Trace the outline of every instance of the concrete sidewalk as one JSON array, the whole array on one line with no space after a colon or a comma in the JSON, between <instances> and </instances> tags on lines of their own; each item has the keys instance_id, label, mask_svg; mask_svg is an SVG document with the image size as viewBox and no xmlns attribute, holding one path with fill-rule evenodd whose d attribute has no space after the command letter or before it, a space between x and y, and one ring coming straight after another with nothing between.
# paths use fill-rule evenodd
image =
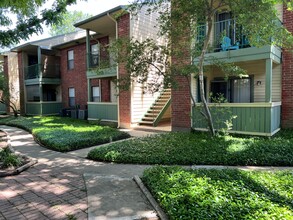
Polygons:
<instances>
[{"instance_id":1,"label":"concrete sidewalk","mask_svg":"<svg viewBox=\"0 0 293 220\"><path fill-rule=\"evenodd\" d=\"M122 165L101 163L88 160L68 154L52 151L42 147L35 142L31 134L27 132L17 128L5 126L0 126L0 129L8 133L11 140L11 145L16 151L38 160L37 169L32 168L17 176L4 178L4 183L1 182L1 189L7 189L6 194L0 193L0 200L6 201L5 203L13 204L12 200L20 200L26 192L33 192L35 197L44 198L28 204L39 212L33 216L25 215L31 208L27 210L17 212L17 216L12 216L16 219L67 219L72 215L77 217L77 219L86 219L82 213L88 213L88 219L155 219L156 214L148 201L132 179L136 175L142 175L143 170L150 166L136 165ZM62 187L66 190L61 193L57 200L59 209L50 209L51 204L43 205L45 200L43 191L46 187L51 185L50 177L54 178L59 177L55 180L56 184L73 182L65 186L55 185L50 192L52 197L57 196L59 192L53 189ZM74 191L79 195L81 200L86 195L81 195L85 188L87 191L88 207L84 208L85 203L79 205L83 208L80 213L73 208L67 212L66 209L70 209L69 203L61 197L74 197ZM0 219L8 219L14 210L20 210L14 205L10 205L3 209L1 205L0 215ZM13 193L13 189L24 187L22 180L27 182L26 188L25 192ZM39 188L37 180L32 184L28 181L32 178L36 178L45 184L43 188ZM78 186L78 189L74 189L74 182L82 180L83 177L85 186ZM50 211L55 212L59 211L63 214L50 215ZM9 184L12 182L16 184L11 188ZM47 179L41 178L42 175L46 175ZM43 207L42 210L37 207ZM29 172L33 170L33 174Z\"/></svg>"}]
</instances>

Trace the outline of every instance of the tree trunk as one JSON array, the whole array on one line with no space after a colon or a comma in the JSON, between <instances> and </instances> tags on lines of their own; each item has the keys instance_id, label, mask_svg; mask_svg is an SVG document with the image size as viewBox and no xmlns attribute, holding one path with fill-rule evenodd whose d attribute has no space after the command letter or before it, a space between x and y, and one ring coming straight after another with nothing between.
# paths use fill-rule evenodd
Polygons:
<instances>
[{"instance_id":1,"label":"tree trunk","mask_svg":"<svg viewBox=\"0 0 293 220\"><path fill-rule=\"evenodd\" d=\"M204 68L204 57L208 47L210 38L211 37L212 23L212 19L210 16L208 19L208 30L207 34L205 38L204 44L199 60L198 69L199 67L199 77L200 93L201 99L203 103L203 107L205 111L205 114L204 114L208 123L209 129L212 135L213 135L214 137L215 133L212 116L211 115L207 102L205 98L204 85L203 66Z\"/></svg>"}]
</instances>

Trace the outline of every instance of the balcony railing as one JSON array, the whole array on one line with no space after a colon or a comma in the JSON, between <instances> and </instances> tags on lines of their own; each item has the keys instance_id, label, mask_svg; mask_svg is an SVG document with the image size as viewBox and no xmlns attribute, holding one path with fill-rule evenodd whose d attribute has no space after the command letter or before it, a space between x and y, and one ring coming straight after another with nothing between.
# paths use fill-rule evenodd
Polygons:
<instances>
[{"instance_id":1,"label":"balcony railing","mask_svg":"<svg viewBox=\"0 0 293 220\"><path fill-rule=\"evenodd\" d=\"M89 68L99 68L103 69L105 68L109 68L110 64L110 60L108 56L102 56L99 54L93 53L89 53L88 56L89 64Z\"/></svg>"},{"instance_id":2,"label":"balcony railing","mask_svg":"<svg viewBox=\"0 0 293 220\"><path fill-rule=\"evenodd\" d=\"M27 80L28 79L32 79L39 78L40 76L40 66L39 64L35 64L35 65L28 66L24 68L25 79Z\"/></svg>"},{"instance_id":3,"label":"balcony railing","mask_svg":"<svg viewBox=\"0 0 293 220\"><path fill-rule=\"evenodd\" d=\"M250 47L249 42L247 38L247 36L241 25L238 25L235 19L229 19L223 21L215 22L213 26L213 35L211 41L211 46L210 50L213 52L217 52L225 50L247 48L245 47ZM203 45L204 40L206 36L207 29L207 25L200 25L197 28L196 44L199 46ZM230 44L227 48L223 47L223 44Z\"/></svg>"},{"instance_id":4,"label":"balcony railing","mask_svg":"<svg viewBox=\"0 0 293 220\"><path fill-rule=\"evenodd\" d=\"M117 121L118 119L118 112L117 103L95 102L88 102L88 118L94 120L92 119L97 119L109 121Z\"/></svg>"},{"instance_id":5,"label":"balcony railing","mask_svg":"<svg viewBox=\"0 0 293 220\"><path fill-rule=\"evenodd\" d=\"M26 80L40 78L41 75L41 73L43 78L60 78L60 65L54 64L47 65L41 64L36 64L34 65L28 66L24 68L25 78Z\"/></svg>"},{"instance_id":6,"label":"balcony railing","mask_svg":"<svg viewBox=\"0 0 293 220\"><path fill-rule=\"evenodd\" d=\"M232 128L231 132L237 133L248 134L252 134L270 136L277 132L280 128L281 110L281 102L274 102L272 103L223 103L219 105L215 104L209 104L210 110L214 121L214 125L216 129L221 129L226 127L225 122L233 117L232 122ZM202 109L202 106L192 107L192 118L193 120L192 127L197 130L207 129L208 127L207 121L203 117L201 113Z\"/></svg>"}]
</instances>

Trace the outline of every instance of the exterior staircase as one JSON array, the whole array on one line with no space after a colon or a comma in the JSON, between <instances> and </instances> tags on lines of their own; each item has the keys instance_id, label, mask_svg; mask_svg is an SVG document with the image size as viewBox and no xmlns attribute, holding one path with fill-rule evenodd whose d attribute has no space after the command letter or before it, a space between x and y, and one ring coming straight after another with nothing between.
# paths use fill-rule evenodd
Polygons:
<instances>
[{"instance_id":1,"label":"exterior staircase","mask_svg":"<svg viewBox=\"0 0 293 220\"><path fill-rule=\"evenodd\" d=\"M148 110L144 116L139 123L139 125L148 125L156 127L160 121L164 114L167 110L171 103L171 89L165 89L155 101L152 105Z\"/></svg>"}]
</instances>

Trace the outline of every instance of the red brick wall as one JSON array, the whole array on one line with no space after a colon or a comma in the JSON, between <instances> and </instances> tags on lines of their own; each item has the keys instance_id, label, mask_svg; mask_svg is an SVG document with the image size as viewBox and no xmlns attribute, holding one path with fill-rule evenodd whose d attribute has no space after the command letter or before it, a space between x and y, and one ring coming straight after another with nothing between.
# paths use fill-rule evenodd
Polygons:
<instances>
[{"instance_id":1,"label":"red brick wall","mask_svg":"<svg viewBox=\"0 0 293 220\"><path fill-rule=\"evenodd\" d=\"M292 50L283 50L283 52L282 57L283 55L282 64L282 127L285 128L293 128L293 59ZM283 21L285 27L291 32L293 32L293 13L288 11L284 8Z\"/></svg>"},{"instance_id":2,"label":"red brick wall","mask_svg":"<svg viewBox=\"0 0 293 220\"><path fill-rule=\"evenodd\" d=\"M118 100L119 104L119 110L120 122L119 126L122 127L130 127L131 121L131 92L129 91L121 91L119 94ZM130 36L130 15L128 14L124 14L126 15L121 16L118 21L118 37L121 38L129 38ZM119 74L118 72L119 77L124 77L127 73L126 69L124 64L120 63L119 66Z\"/></svg>"},{"instance_id":3,"label":"red brick wall","mask_svg":"<svg viewBox=\"0 0 293 220\"><path fill-rule=\"evenodd\" d=\"M191 97L190 97L188 81L185 77L181 76L176 76L176 80L179 86L178 88L174 89L172 89L171 94L172 99L171 108L171 123L172 131L186 130L190 130L191 126L191 116L190 118L191 110Z\"/></svg>"},{"instance_id":4,"label":"red brick wall","mask_svg":"<svg viewBox=\"0 0 293 220\"><path fill-rule=\"evenodd\" d=\"M102 94L101 101L104 102L110 102L111 96L110 91L111 93L110 88L110 80L108 79L102 79L101 82L101 96Z\"/></svg>"},{"instance_id":5,"label":"red brick wall","mask_svg":"<svg viewBox=\"0 0 293 220\"><path fill-rule=\"evenodd\" d=\"M103 79L91 79L90 82L91 87L96 86L100 86L100 80L101 82L101 89L100 87L102 97L101 98L101 102L110 102L111 100L111 90L110 85L111 79L109 78L105 78Z\"/></svg>"},{"instance_id":6,"label":"red brick wall","mask_svg":"<svg viewBox=\"0 0 293 220\"><path fill-rule=\"evenodd\" d=\"M176 28L176 20L174 20L172 29L174 34L173 33L172 40L172 64L175 68L177 72L173 75L176 75L175 79L178 85L178 88L172 89L171 94L172 99L171 108L171 125L172 131L185 130L190 130L191 126L191 99L189 90L190 86L188 81L185 76L180 76L180 69L184 68L185 65L189 65L191 61L190 60L191 55L189 50L191 43L188 37L190 35L190 31L186 25L186 29L183 33L182 31L178 32L178 28ZM175 7L172 11L176 11L176 1L172 1L172 8ZM187 20L190 18L182 13L182 18Z\"/></svg>"},{"instance_id":7,"label":"red brick wall","mask_svg":"<svg viewBox=\"0 0 293 220\"><path fill-rule=\"evenodd\" d=\"M84 43L78 45L69 47L61 50L61 63L60 67L62 84L61 83L62 91L62 95L63 107L69 107L69 88L75 88L75 104L79 104L81 109L85 109L88 100L87 89L86 65L86 44ZM67 53L70 49L74 51L74 67L72 70L68 70L67 65Z\"/></svg>"},{"instance_id":8,"label":"red brick wall","mask_svg":"<svg viewBox=\"0 0 293 220\"><path fill-rule=\"evenodd\" d=\"M25 101L24 84L24 78L23 67L22 52L18 52L18 58L19 74L19 90L20 106L20 113L21 115L25 115Z\"/></svg>"}]
</instances>

